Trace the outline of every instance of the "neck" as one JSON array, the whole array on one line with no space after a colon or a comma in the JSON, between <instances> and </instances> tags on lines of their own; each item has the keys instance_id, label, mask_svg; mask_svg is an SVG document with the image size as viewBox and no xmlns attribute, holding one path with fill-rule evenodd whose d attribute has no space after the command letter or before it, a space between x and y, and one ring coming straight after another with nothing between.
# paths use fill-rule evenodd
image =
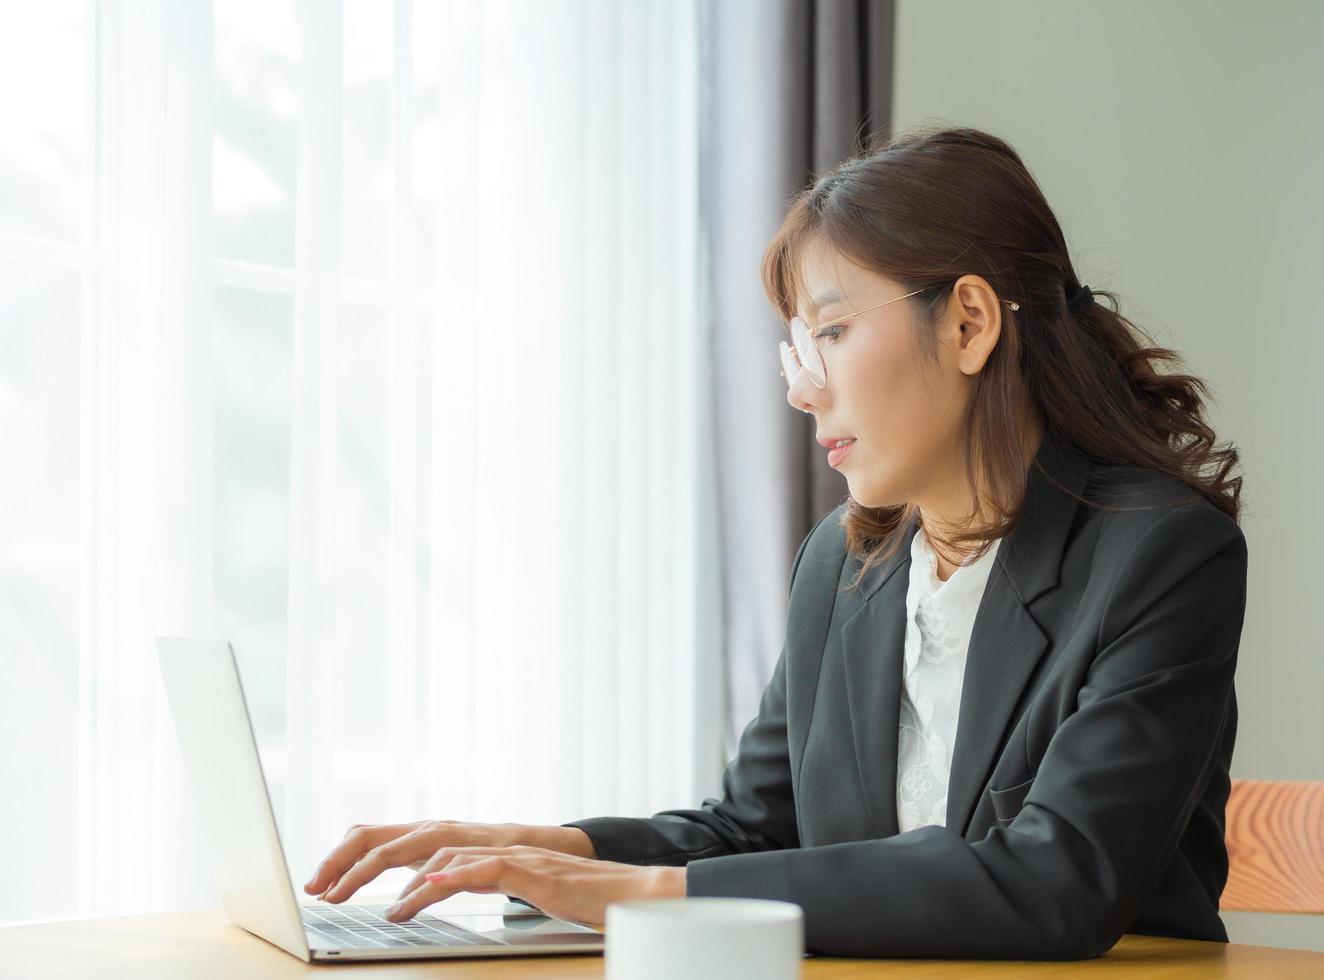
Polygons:
<instances>
[{"instance_id":1,"label":"neck","mask_svg":"<svg viewBox=\"0 0 1324 980\"><path fill-rule=\"evenodd\" d=\"M940 581L947 581L958 567L978 550L979 546L958 548L947 543L954 537L954 528L958 522L950 518L952 511L960 512L959 507L937 511L921 504L920 515L925 532L937 559L937 574ZM1028 469L1042 442L1044 427L1037 417L1031 417L1023 430L1023 471ZM971 525L976 528L984 527L991 523L994 515L982 491L978 497L980 504L977 509L969 507L970 497L967 489L964 493L954 491L949 495L954 499L965 499L965 513L976 512ZM965 467L960 468L963 475Z\"/></svg>"}]
</instances>

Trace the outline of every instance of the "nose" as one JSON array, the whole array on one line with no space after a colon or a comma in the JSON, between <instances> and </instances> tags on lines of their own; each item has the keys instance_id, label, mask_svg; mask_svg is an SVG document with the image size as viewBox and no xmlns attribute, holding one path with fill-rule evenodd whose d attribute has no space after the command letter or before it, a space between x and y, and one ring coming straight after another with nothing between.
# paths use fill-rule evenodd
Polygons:
<instances>
[{"instance_id":1,"label":"nose","mask_svg":"<svg viewBox=\"0 0 1324 980\"><path fill-rule=\"evenodd\" d=\"M811 405L807 397L811 393L819 391L808 378L806 372L801 370L788 388L787 393L787 401L792 407L807 413L811 411Z\"/></svg>"}]
</instances>

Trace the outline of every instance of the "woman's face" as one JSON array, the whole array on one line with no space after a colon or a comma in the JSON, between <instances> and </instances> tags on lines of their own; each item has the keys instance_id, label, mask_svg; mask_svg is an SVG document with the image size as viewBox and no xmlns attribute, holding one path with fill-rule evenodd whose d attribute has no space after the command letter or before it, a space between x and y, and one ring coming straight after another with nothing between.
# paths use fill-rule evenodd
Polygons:
<instances>
[{"instance_id":1,"label":"woman's face","mask_svg":"<svg viewBox=\"0 0 1324 980\"><path fill-rule=\"evenodd\" d=\"M998 299L983 278L966 275L953 286L953 299L937 329L937 362L918 344L907 299L841 321L818 336L817 344L826 368L826 388L818 389L803 371L788 391L788 403L815 416L818 440L855 439L848 452L832 464L846 476L851 497L868 508L917 503L928 518L967 512L970 504L960 440L962 420L974 381L996 343L1000 324ZM815 333L820 325L904 295L909 290L879 274L865 270L818 239L806 249L803 267L805 294L797 311Z\"/></svg>"}]
</instances>

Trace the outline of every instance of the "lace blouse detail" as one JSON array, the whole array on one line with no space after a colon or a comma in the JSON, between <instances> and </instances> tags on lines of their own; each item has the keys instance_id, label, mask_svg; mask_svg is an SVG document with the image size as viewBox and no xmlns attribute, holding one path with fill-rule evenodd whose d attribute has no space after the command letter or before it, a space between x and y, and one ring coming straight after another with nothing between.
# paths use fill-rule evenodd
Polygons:
<instances>
[{"instance_id":1,"label":"lace blouse detail","mask_svg":"<svg viewBox=\"0 0 1324 980\"><path fill-rule=\"evenodd\" d=\"M959 567L945 583L937 579L937 559L922 528L912 538L910 576L906 604L907 620L904 647L904 681L901 695L896 797L900 832L931 824L945 826L950 758L954 748L966 657L973 624L1001 539L997 540L979 561Z\"/></svg>"}]
</instances>

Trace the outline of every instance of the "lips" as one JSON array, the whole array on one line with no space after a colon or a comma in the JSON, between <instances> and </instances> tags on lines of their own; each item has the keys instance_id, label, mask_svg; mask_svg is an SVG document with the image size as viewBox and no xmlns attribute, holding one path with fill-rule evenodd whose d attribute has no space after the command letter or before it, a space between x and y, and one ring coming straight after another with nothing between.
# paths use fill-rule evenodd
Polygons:
<instances>
[{"instance_id":1,"label":"lips","mask_svg":"<svg viewBox=\"0 0 1324 980\"><path fill-rule=\"evenodd\" d=\"M855 442L854 438L837 441L830 447L827 458L828 464L834 468L845 459L852 449Z\"/></svg>"},{"instance_id":2,"label":"lips","mask_svg":"<svg viewBox=\"0 0 1324 980\"><path fill-rule=\"evenodd\" d=\"M855 441L853 437L837 437L819 436L816 441L824 447L830 449L835 448L838 443L846 444Z\"/></svg>"}]
</instances>

